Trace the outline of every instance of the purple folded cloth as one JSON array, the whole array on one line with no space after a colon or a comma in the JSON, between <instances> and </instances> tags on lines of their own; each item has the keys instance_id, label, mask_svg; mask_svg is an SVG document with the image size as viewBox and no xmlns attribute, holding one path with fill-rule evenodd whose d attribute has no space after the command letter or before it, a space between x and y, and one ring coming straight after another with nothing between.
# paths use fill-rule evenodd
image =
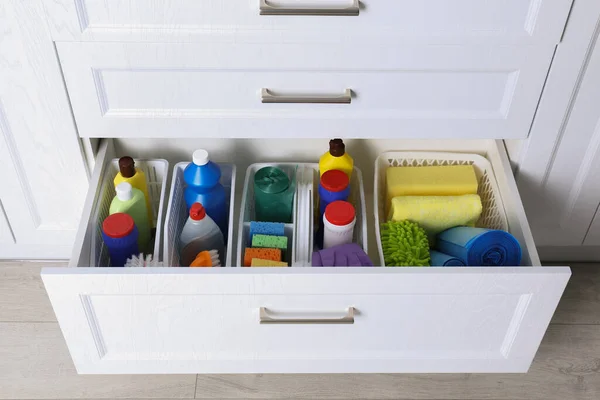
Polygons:
<instances>
[{"instance_id":1,"label":"purple folded cloth","mask_svg":"<svg viewBox=\"0 0 600 400\"><path fill-rule=\"evenodd\" d=\"M360 246L354 243L336 246L322 250L313 252L312 261L312 266L318 267L327 266L360 267L361 266L373 266L373 264L368 256Z\"/></svg>"}]
</instances>

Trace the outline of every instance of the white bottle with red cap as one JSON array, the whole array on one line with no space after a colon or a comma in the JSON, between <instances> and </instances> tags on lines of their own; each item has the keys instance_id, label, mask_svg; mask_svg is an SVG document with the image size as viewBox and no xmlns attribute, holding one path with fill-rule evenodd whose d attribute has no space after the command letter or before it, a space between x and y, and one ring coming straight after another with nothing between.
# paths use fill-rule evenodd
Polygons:
<instances>
[{"instance_id":1,"label":"white bottle with red cap","mask_svg":"<svg viewBox=\"0 0 600 400\"><path fill-rule=\"evenodd\" d=\"M179 248L181 261L181 265L187 266L183 259L187 260L191 257L190 263L199 252L207 250L217 250L221 259L225 256L225 247L223 235L218 226L211 217L207 215L203 206L199 203L193 203L190 209L189 217L185 224L180 236L180 241Z\"/></svg>"},{"instance_id":2,"label":"white bottle with red cap","mask_svg":"<svg viewBox=\"0 0 600 400\"><path fill-rule=\"evenodd\" d=\"M354 227L356 223L356 213L353 205L346 201L339 200L328 204L323 215L324 229L324 235L323 248L326 249L339 245L352 243Z\"/></svg>"}]
</instances>

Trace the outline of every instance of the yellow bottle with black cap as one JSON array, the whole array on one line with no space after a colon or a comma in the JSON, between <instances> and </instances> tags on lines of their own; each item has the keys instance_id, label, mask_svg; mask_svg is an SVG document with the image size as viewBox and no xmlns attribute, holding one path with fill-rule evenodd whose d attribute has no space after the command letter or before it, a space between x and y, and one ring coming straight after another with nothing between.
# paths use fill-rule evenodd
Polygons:
<instances>
[{"instance_id":1,"label":"yellow bottle with black cap","mask_svg":"<svg viewBox=\"0 0 600 400\"><path fill-rule=\"evenodd\" d=\"M354 163L352 158L345 150L345 145L342 139L333 139L329 141L330 150L320 158L319 165L320 175L321 175L330 170L340 170L344 172L351 178Z\"/></svg>"}]
</instances>

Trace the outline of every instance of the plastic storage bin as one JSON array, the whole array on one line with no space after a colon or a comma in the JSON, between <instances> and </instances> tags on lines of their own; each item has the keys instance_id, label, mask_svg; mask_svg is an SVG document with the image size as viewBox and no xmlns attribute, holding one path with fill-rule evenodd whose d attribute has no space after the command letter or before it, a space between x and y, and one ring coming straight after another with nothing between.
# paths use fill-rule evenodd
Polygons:
<instances>
[{"instance_id":1,"label":"plastic storage bin","mask_svg":"<svg viewBox=\"0 0 600 400\"><path fill-rule=\"evenodd\" d=\"M291 177L295 176L296 186L292 224L285 224L285 233L291 246L288 250L291 255L290 260L290 267L310 267L314 248L314 233L319 223L319 204L318 199L319 167L317 163L263 163L250 165L246 173L242 198L242 213L240 217L238 236L238 251L235 265L243 265L243 256L245 249L249 244L249 234L250 222L255 220L253 179L255 172L266 166L274 166L282 169ZM361 246L366 252L368 249L367 240L366 210L364 189L361 170L354 168L350 184L351 190L348 200L356 207L356 224L354 228L353 241Z\"/></svg>"},{"instance_id":2,"label":"plastic storage bin","mask_svg":"<svg viewBox=\"0 0 600 400\"><path fill-rule=\"evenodd\" d=\"M368 254L367 228L367 219L364 186L362 172L354 166L350 181L350 193L347 201L351 203L355 208L356 216L356 221L353 232L353 243L359 244ZM318 192L319 180L319 169L318 164L305 164L313 169L311 187L312 203L310 208L312 217L308 220L312 222L310 230L310 242L307 267L312 265L312 254L315 249L314 236L314 232L319 225L320 221L320 216Z\"/></svg>"},{"instance_id":3,"label":"plastic storage bin","mask_svg":"<svg viewBox=\"0 0 600 400\"><path fill-rule=\"evenodd\" d=\"M183 173L189 162L181 162L174 165L169 201L164 229L164 249L163 260L165 266L174 267L180 267L179 248L179 238L186 221L189 216L184 197L185 182L183 177ZM228 242L226 246L225 266L232 266L232 258L233 226L235 204L235 187L236 165L227 163L217 163L221 169L221 177L220 182L228 193L229 209L228 232Z\"/></svg>"},{"instance_id":4,"label":"plastic storage bin","mask_svg":"<svg viewBox=\"0 0 600 400\"><path fill-rule=\"evenodd\" d=\"M250 246L249 238L250 226L250 221L257 221L255 211L254 178L256 172L265 167L276 167L284 171L290 179L291 184L295 184L296 190L293 201L292 222L284 224L284 232L288 240L287 261L290 266L297 264L296 253L297 245L294 241L297 237L297 233L298 187L302 180L302 172L299 167L301 165L297 163L258 163L251 165L247 168L242 195L242 208L239 221L236 266L243 266L243 257L246 248Z\"/></svg>"},{"instance_id":5,"label":"plastic storage bin","mask_svg":"<svg viewBox=\"0 0 600 400\"><path fill-rule=\"evenodd\" d=\"M417 166L460 165L473 165L479 183L478 193L481 198L483 209L481 216L475 225L478 227L508 231L508 224L501 196L491 164L485 157L475 154L432 152L388 152L380 154L375 163L374 185L375 207L376 235L380 265L385 265L381 243L380 224L387 221L384 209L386 202L386 177L385 172L388 167Z\"/></svg>"},{"instance_id":6,"label":"plastic storage bin","mask_svg":"<svg viewBox=\"0 0 600 400\"><path fill-rule=\"evenodd\" d=\"M108 250L106 247L102 238L102 223L109 214L110 203L116 194L113 182L114 178L119 171L118 158L114 158L107 166L103 174L101 188L98 194L98 201L94 203L95 208L93 212L93 220L96 226L90 262L92 267L109 267L110 265ZM156 221L156 231L153 248L153 259L160 259L162 214L166 189L166 184L168 169L168 162L163 159L134 159L136 168L140 168L145 174L147 182L149 195L152 208L154 221Z\"/></svg>"}]
</instances>

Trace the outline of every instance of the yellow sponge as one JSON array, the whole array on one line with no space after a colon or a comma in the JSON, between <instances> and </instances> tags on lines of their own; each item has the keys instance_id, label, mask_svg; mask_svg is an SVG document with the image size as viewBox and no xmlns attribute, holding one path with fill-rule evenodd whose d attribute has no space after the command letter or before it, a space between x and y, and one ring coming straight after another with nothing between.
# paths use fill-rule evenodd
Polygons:
<instances>
[{"instance_id":1,"label":"yellow sponge","mask_svg":"<svg viewBox=\"0 0 600 400\"><path fill-rule=\"evenodd\" d=\"M478 182L473 165L454 165L452 166L433 166L411 167L387 167L386 174L387 200L386 209L389 213L392 198L400 196L449 196L454 195L477 194Z\"/></svg>"},{"instance_id":2,"label":"yellow sponge","mask_svg":"<svg viewBox=\"0 0 600 400\"><path fill-rule=\"evenodd\" d=\"M281 262L270 260L261 259L257 258L253 258L251 262L251 267L286 267L289 265L285 262Z\"/></svg>"},{"instance_id":3,"label":"yellow sponge","mask_svg":"<svg viewBox=\"0 0 600 400\"><path fill-rule=\"evenodd\" d=\"M438 233L456 226L474 226L482 212L482 205L480 197L477 195L470 194L459 196L405 196L393 197L388 219L398 222L406 220L418 223L427 233L431 241Z\"/></svg>"}]
</instances>

